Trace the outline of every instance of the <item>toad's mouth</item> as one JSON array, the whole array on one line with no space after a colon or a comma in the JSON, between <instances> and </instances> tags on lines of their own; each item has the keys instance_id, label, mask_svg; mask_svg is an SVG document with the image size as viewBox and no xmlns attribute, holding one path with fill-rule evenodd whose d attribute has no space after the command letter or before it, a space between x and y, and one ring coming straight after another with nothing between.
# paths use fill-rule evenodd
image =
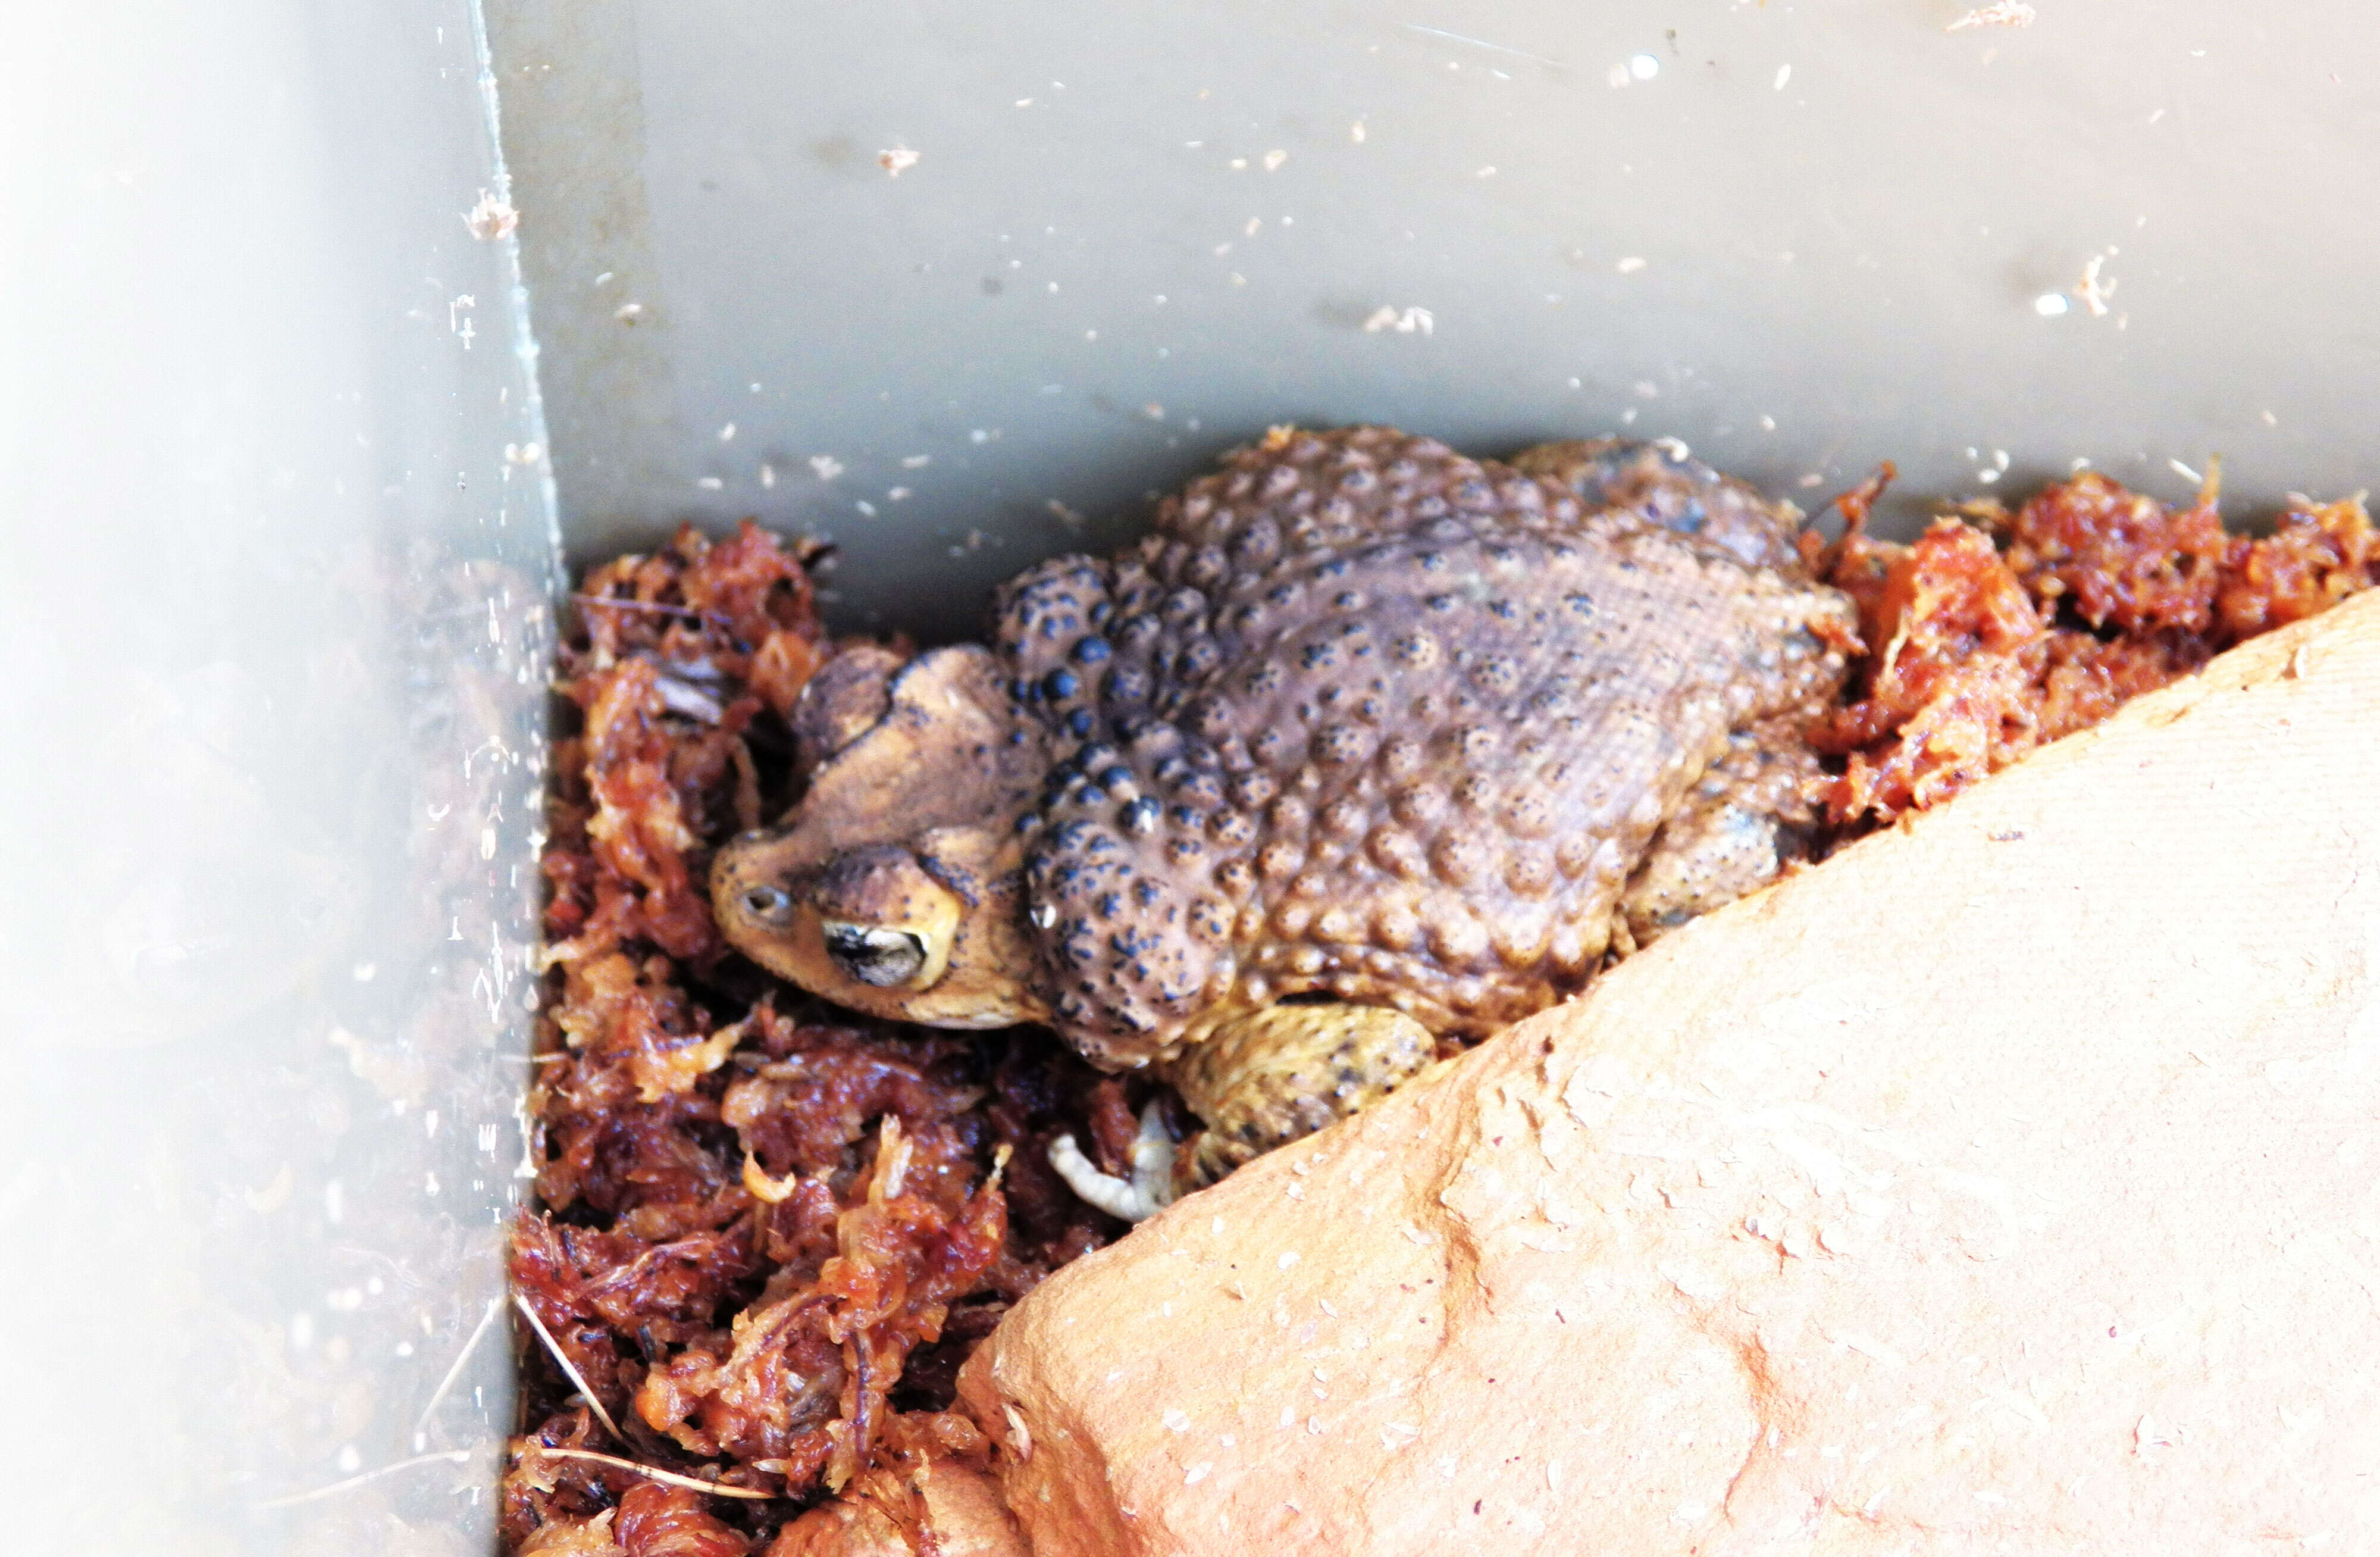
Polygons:
<instances>
[{"instance_id":1,"label":"toad's mouth","mask_svg":"<svg viewBox=\"0 0 2380 1557\"><path fill-rule=\"evenodd\" d=\"M827 955L848 977L876 988L892 988L913 985L928 962L929 951L925 938L909 931L829 920L820 925Z\"/></svg>"}]
</instances>

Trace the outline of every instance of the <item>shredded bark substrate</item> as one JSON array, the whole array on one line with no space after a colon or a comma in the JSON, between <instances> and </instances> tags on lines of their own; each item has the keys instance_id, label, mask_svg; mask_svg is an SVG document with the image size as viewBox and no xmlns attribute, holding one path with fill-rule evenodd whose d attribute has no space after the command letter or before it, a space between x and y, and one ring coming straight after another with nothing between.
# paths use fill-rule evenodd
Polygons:
<instances>
[{"instance_id":1,"label":"shredded bark substrate","mask_svg":"<svg viewBox=\"0 0 2380 1557\"><path fill-rule=\"evenodd\" d=\"M899 1499L899 1468L926 1457L985 1462L990 1447L970 1419L950 1409L956 1368L1009 1307L1051 1271L1124 1231L1071 1197L1046 1163L1050 1139L1072 1132L1111 1171L1123 1171L1145 1084L1099 1077L1047 1032L947 1033L855 1018L783 987L727 951L703 889L711 852L730 835L783 813L802 789L788 718L808 678L836 651L815 617L805 553L748 523L717 543L684 529L664 550L597 567L582 584L556 684L575 726L557 742L545 848L547 966L531 1094L540 1201L513 1229L511 1275L529 1326L524 1421L503 1486L503 1535L521 1557L743 1557L770 1549L795 1514L831 1493ZM2260 632L2314 614L2380 579L2380 543L2360 502L2297 505L2262 539L2226 533L2210 482L2192 507L2173 509L2091 472L2047 489L2017 510L1970 505L1906 546L1870 540L1864 523L1889 469L1840 500L1848 528L1832 546L1806 541L1811 569L1858 602L1862 634L1851 687L1813 735L1833 767L1823 797L1837 844L1931 805ZM916 1528L916 1510L887 1507L897 1528Z\"/></svg>"},{"instance_id":2,"label":"shredded bark substrate","mask_svg":"<svg viewBox=\"0 0 2380 1557\"><path fill-rule=\"evenodd\" d=\"M787 1517L874 1466L983 1454L981 1435L949 1405L957 1365L1014 1301L1051 1271L1123 1230L1071 1197L1046 1163L1049 1139L1068 1130L1121 1170L1140 1099L1038 1030L960 1035L861 1020L783 988L731 955L714 928L703 885L711 850L735 833L780 813L800 792L786 717L807 679L834 651L815 617L803 553L748 524L716 544L685 529L662 552L598 567L583 583L556 685L577 727L556 743L545 851L547 968L530 1098L541 1204L515 1225L510 1261L516 1294L534 1319L524 1421L503 1487L503 1534L518 1553L742 1554L764 1545Z\"/></svg>"}]
</instances>

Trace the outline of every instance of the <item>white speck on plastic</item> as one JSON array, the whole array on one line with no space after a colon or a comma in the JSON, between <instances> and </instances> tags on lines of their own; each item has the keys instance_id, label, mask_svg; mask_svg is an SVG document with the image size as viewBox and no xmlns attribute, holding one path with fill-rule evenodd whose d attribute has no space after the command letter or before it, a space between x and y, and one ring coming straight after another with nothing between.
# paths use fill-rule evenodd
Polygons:
<instances>
[{"instance_id":1,"label":"white speck on plastic","mask_svg":"<svg viewBox=\"0 0 2380 1557\"><path fill-rule=\"evenodd\" d=\"M723 480L719 477L706 476L697 480L696 484L700 490L714 492L723 489Z\"/></svg>"},{"instance_id":2,"label":"white speck on plastic","mask_svg":"<svg viewBox=\"0 0 2380 1557\"><path fill-rule=\"evenodd\" d=\"M731 420L722 425L717 433L718 440L723 443L730 442L736 436L737 424Z\"/></svg>"},{"instance_id":3,"label":"white speck on plastic","mask_svg":"<svg viewBox=\"0 0 2380 1557\"><path fill-rule=\"evenodd\" d=\"M2068 298L2062 294L2053 292L2040 295L2034 299L2033 307L2036 313L2045 318L2054 318L2068 313L2070 306Z\"/></svg>"},{"instance_id":4,"label":"white speck on plastic","mask_svg":"<svg viewBox=\"0 0 2380 1557\"><path fill-rule=\"evenodd\" d=\"M1359 119L1351 125L1349 133L1351 141L1360 145L1366 141L1367 133L1366 124Z\"/></svg>"},{"instance_id":5,"label":"white speck on plastic","mask_svg":"<svg viewBox=\"0 0 2380 1557\"><path fill-rule=\"evenodd\" d=\"M808 463L820 481L830 481L840 476L845 468L839 459L831 455L819 455L808 457Z\"/></svg>"},{"instance_id":6,"label":"white speck on plastic","mask_svg":"<svg viewBox=\"0 0 2380 1557\"><path fill-rule=\"evenodd\" d=\"M376 975L376 965L371 963L358 963L352 968L352 978L358 982L370 982ZM2266 413L2269 421L2270 412Z\"/></svg>"},{"instance_id":7,"label":"white speck on plastic","mask_svg":"<svg viewBox=\"0 0 2380 1557\"><path fill-rule=\"evenodd\" d=\"M2102 274L2106 261L2119 251L2111 246L2105 252L2092 256L2086 264L2082 279L2072 291L2094 318L2104 317L2110 311L2107 301L2117 290L2118 282Z\"/></svg>"},{"instance_id":8,"label":"white speck on plastic","mask_svg":"<svg viewBox=\"0 0 2380 1557\"><path fill-rule=\"evenodd\" d=\"M763 462L759 468L759 478L761 486L765 489L773 489L777 480L777 474L772 463Z\"/></svg>"},{"instance_id":9,"label":"white speck on plastic","mask_svg":"<svg viewBox=\"0 0 2380 1557\"><path fill-rule=\"evenodd\" d=\"M930 463L931 456L928 455L914 455L902 457L901 463L904 468L915 469L923 468Z\"/></svg>"},{"instance_id":10,"label":"white speck on plastic","mask_svg":"<svg viewBox=\"0 0 2380 1557\"><path fill-rule=\"evenodd\" d=\"M510 203L483 189L480 191L478 202L461 217L473 237L483 241L501 239L512 234L517 225L518 213Z\"/></svg>"},{"instance_id":11,"label":"white speck on plastic","mask_svg":"<svg viewBox=\"0 0 2380 1557\"><path fill-rule=\"evenodd\" d=\"M2169 458L2168 464L2172 470L2185 479L2194 483L2203 483L2204 478L2201 473L2177 458Z\"/></svg>"},{"instance_id":12,"label":"white speck on plastic","mask_svg":"<svg viewBox=\"0 0 2380 1557\"><path fill-rule=\"evenodd\" d=\"M1949 23L1946 30L1954 31L1975 28L2000 26L2018 28L2029 27L2037 18L2033 6L2022 0L1992 0L1992 3L1971 9Z\"/></svg>"},{"instance_id":13,"label":"white speck on plastic","mask_svg":"<svg viewBox=\"0 0 2380 1557\"><path fill-rule=\"evenodd\" d=\"M1632 79L1628 67L1623 64L1611 67L1607 76L1608 84L1614 89L1625 88L1631 84Z\"/></svg>"},{"instance_id":14,"label":"white speck on plastic","mask_svg":"<svg viewBox=\"0 0 2380 1557\"><path fill-rule=\"evenodd\" d=\"M1628 69L1631 76L1637 80L1650 80L1658 74L1660 67L1659 59L1649 54L1640 54L1632 57L1628 63Z\"/></svg>"},{"instance_id":15,"label":"white speck on plastic","mask_svg":"<svg viewBox=\"0 0 2380 1557\"><path fill-rule=\"evenodd\" d=\"M1434 316L1429 310L1417 307L1407 307L1401 311L1392 306L1383 305L1367 317L1363 325L1365 333L1375 334L1390 331L1402 335L1419 333L1427 336L1434 332Z\"/></svg>"},{"instance_id":16,"label":"white speck on plastic","mask_svg":"<svg viewBox=\"0 0 2380 1557\"><path fill-rule=\"evenodd\" d=\"M905 486L895 486L887 490L886 496L889 501L897 502L905 501L912 493L912 489Z\"/></svg>"},{"instance_id":17,"label":"white speck on plastic","mask_svg":"<svg viewBox=\"0 0 2380 1557\"><path fill-rule=\"evenodd\" d=\"M1641 256L1628 256L1621 259L1616 262L1615 269L1620 274L1634 274L1646 268L1648 262Z\"/></svg>"},{"instance_id":18,"label":"white speck on plastic","mask_svg":"<svg viewBox=\"0 0 2380 1557\"><path fill-rule=\"evenodd\" d=\"M1773 90L1782 91L1790 81L1792 71L1792 66L1789 63L1779 67L1773 79Z\"/></svg>"},{"instance_id":19,"label":"white speck on plastic","mask_svg":"<svg viewBox=\"0 0 2380 1557\"><path fill-rule=\"evenodd\" d=\"M901 173L916 165L921 157L919 152L904 145L896 145L880 152L878 161L890 177L897 178Z\"/></svg>"},{"instance_id":20,"label":"white speck on plastic","mask_svg":"<svg viewBox=\"0 0 2380 1557\"><path fill-rule=\"evenodd\" d=\"M1185 1412L1177 1407L1169 1407L1160 1415L1161 1425L1168 1430L1178 1434L1186 1432L1191 1425L1191 1419Z\"/></svg>"},{"instance_id":21,"label":"white speck on plastic","mask_svg":"<svg viewBox=\"0 0 2380 1557\"><path fill-rule=\"evenodd\" d=\"M1284 151L1277 149L1266 152L1262 159L1263 170L1269 173L1276 171L1288 161L1288 153Z\"/></svg>"},{"instance_id":22,"label":"white speck on plastic","mask_svg":"<svg viewBox=\"0 0 2380 1557\"><path fill-rule=\"evenodd\" d=\"M876 517L878 510L872 504L865 500L859 500L855 502L854 507L863 516L871 517Z\"/></svg>"},{"instance_id":23,"label":"white speck on plastic","mask_svg":"<svg viewBox=\"0 0 2380 1557\"><path fill-rule=\"evenodd\" d=\"M336 1224L342 1222L344 1213L344 1199L343 1186L339 1180L334 1179L325 1184L323 1192L325 1219L332 1223Z\"/></svg>"}]
</instances>

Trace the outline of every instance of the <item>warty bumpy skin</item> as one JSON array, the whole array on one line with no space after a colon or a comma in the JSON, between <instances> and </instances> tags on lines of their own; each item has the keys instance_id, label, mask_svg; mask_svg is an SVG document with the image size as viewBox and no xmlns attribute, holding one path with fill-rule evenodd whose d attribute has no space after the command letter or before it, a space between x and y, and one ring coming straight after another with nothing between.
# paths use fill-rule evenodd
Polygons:
<instances>
[{"instance_id":1,"label":"warty bumpy skin","mask_svg":"<svg viewBox=\"0 0 2380 1557\"><path fill-rule=\"evenodd\" d=\"M1511 466L1471 460L1433 440L1369 427L1274 434L1161 505L1152 535L1116 560L1062 557L1013 580L996 602L996 650L1015 698L1049 733L1053 758L1045 792L1026 814L1025 903L1052 1024L1093 1062L1115 1070L1171 1060L1228 1019L1302 994L1404 1011L1445 1039L1476 1038L1581 990L1604 957L1773 876L1806 811L1798 781L1814 768L1799 732L1840 686L1855 623L1848 600L1810 581L1792 546L1799 517L1679 456L1611 442L1547 445Z\"/></svg>"}]
</instances>

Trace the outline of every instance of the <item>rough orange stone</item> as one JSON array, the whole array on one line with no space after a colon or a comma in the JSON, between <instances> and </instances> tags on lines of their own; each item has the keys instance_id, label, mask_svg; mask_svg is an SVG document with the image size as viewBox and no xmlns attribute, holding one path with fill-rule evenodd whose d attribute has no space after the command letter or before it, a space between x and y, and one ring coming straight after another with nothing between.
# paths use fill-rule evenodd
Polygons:
<instances>
[{"instance_id":1,"label":"rough orange stone","mask_svg":"<svg viewBox=\"0 0 2380 1557\"><path fill-rule=\"evenodd\" d=\"M1160 1553L2163 1551L2380 1541L2380 596L2259 639L1894 832L1675 932L1603 978L1586 998L1519 1025L1439 1077L1198 1193L1036 1290L969 1362L962 1398L996 1441L1007 1504L1043 1556Z\"/></svg>"}]
</instances>

